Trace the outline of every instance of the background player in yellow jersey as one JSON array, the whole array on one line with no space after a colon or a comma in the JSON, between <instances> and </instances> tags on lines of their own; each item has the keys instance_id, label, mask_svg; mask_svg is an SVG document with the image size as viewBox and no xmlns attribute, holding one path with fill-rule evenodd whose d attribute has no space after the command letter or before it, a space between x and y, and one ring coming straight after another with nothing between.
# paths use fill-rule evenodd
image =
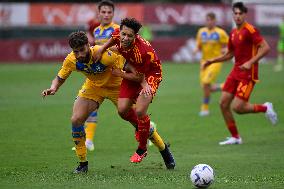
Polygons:
<instances>
[{"instance_id":1,"label":"background player in yellow jersey","mask_svg":"<svg viewBox=\"0 0 284 189\"><path fill-rule=\"evenodd\" d=\"M196 38L197 44L194 53L201 51L202 53L201 65L205 60L220 56L222 54L222 50L226 45L228 41L228 36L224 30L216 26L216 18L215 14L211 12L206 15L206 26L199 29ZM214 84L217 77L221 69L222 65L221 63L217 63L209 66L205 69L200 69L200 82L203 89L203 101L199 115L201 116L205 116L209 115L209 107L210 97L210 93L221 89L221 84Z\"/></svg>"},{"instance_id":2,"label":"background player in yellow jersey","mask_svg":"<svg viewBox=\"0 0 284 189\"><path fill-rule=\"evenodd\" d=\"M99 26L95 28L93 32L94 44L97 45L103 45L110 37L113 31L117 28L120 26L114 23L113 24L114 11L115 7L113 2L108 0L104 0L99 2L98 7L98 17L100 24ZM94 144L93 142L97 125L97 109L90 114L90 115L85 123L86 129L85 128L86 134L86 146L88 150L93 151L94 149Z\"/></svg>"}]
</instances>

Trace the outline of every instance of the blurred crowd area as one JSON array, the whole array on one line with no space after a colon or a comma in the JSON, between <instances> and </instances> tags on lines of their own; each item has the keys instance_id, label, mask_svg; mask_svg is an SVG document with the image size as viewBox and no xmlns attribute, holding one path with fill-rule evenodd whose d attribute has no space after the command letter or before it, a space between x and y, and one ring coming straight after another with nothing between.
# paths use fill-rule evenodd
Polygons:
<instances>
[{"instance_id":1,"label":"blurred crowd area","mask_svg":"<svg viewBox=\"0 0 284 189\"><path fill-rule=\"evenodd\" d=\"M33 0L28 2L17 1L0 3L0 45L1 52L5 52L0 57L0 63L15 62L47 62L62 61L70 49L67 42L67 37L72 31L87 30L91 20L96 20L97 16L97 4L92 1L62 1L50 1L46 2ZM140 21L146 27L151 31L152 35L151 39L149 39L163 61L169 61L187 63L195 62L200 58L200 54L194 55L192 53L195 46L195 38L198 28L205 24L205 15L210 12L215 12L217 19L217 24L228 32L230 31L233 25L232 18L231 1L222 0L218 1L177 1L149 1L114 1L116 5L114 21L119 24L121 19L125 17L134 17ZM278 27L284 15L284 2L275 4L257 3L248 3L249 12L247 20L254 25L258 27L269 43L272 49L267 58L275 58L277 54L276 48L278 39Z\"/></svg>"}]
</instances>

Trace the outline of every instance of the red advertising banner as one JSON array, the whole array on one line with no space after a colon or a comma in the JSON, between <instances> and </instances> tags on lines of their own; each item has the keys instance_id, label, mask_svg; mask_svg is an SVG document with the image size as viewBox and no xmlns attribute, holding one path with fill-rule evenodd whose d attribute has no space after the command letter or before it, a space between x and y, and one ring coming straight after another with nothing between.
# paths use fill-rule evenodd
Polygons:
<instances>
[{"instance_id":1,"label":"red advertising banner","mask_svg":"<svg viewBox=\"0 0 284 189\"><path fill-rule=\"evenodd\" d=\"M86 24L90 20L97 17L97 4L93 3L89 4L84 3L78 4L61 4L49 3L45 4L30 4L30 25L51 25L70 26ZM143 16L144 6L141 4L116 4L115 15L114 21L119 22L123 18L127 16L134 17L143 22Z\"/></svg>"},{"instance_id":2,"label":"red advertising banner","mask_svg":"<svg viewBox=\"0 0 284 189\"><path fill-rule=\"evenodd\" d=\"M0 57L0 63L11 62L25 62L29 63L34 62L38 62L63 61L66 56L71 50L68 44L67 39L38 39L36 40L4 40L0 41L1 44L0 49L1 52L5 52ZM190 63L198 61L201 55L193 56L193 50L195 47L195 39L191 38L182 37L176 38L165 38L161 37L155 39L152 44L156 51L159 57L162 61L166 61L185 62ZM276 51L277 39L273 37L264 36L270 45L272 50L267 57L275 57L277 52Z\"/></svg>"},{"instance_id":3,"label":"red advertising banner","mask_svg":"<svg viewBox=\"0 0 284 189\"><path fill-rule=\"evenodd\" d=\"M16 62L28 62L26 63L38 61L36 62L45 61L62 61L65 57L71 50L69 47L67 40L61 39L62 40L48 39L38 39L36 40L5 40L1 41L0 51L3 52L0 58L0 62L9 62L7 61Z\"/></svg>"},{"instance_id":4,"label":"red advertising banner","mask_svg":"<svg viewBox=\"0 0 284 189\"><path fill-rule=\"evenodd\" d=\"M0 3L0 27L5 26L19 26L42 25L51 25L70 26L83 25L89 20L97 16L97 3L24 3ZM114 21L119 23L122 17L123 18L127 16L134 17L145 23L158 24L169 24L173 25L188 24L200 25L204 23L205 16L208 12L212 12L216 13L218 25L232 25L232 15L231 6L227 4L193 4L187 3L183 4L165 3L161 4L125 3L118 3L116 5ZM247 4L249 10L247 18L250 23L262 26L277 26L284 15L284 1L283 4L272 5L262 4Z\"/></svg>"}]
</instances>

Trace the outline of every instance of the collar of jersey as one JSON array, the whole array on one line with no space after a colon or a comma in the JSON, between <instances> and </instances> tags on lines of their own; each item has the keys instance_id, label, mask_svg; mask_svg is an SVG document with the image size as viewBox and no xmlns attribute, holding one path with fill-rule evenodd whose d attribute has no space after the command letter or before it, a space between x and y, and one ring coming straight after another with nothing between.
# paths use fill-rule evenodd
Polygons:
<instances>
[{"instance_id":1,"label":"collar of jersey","mask_svg":"<svg viewBox=\"0 0 284 189\"><path fill-rule=\"evenodd\" d=\"M100 28L103 29L108 28L114 24L112 21L110 24L104 26L100 25Z\"/></svg>"}]
</instances>

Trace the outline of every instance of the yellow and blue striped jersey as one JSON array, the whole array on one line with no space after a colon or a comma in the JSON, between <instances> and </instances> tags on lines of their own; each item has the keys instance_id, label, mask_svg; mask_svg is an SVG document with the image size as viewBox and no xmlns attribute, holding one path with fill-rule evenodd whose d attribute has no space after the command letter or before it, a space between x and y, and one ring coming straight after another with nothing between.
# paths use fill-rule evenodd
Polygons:
<instances>
[{"instance_id":1,"label":"yellow and blue striped jersey","mask_svg":"<svg viewBox=\"0 0 284 189\"><path fill-rule=\"evenodd\" d=\"M121 83L122 78L112 75L111 67L112 68L114 68L123 69L124 63L123 61L119 61L119 57L116 54L109 50L108 50L104 52L100 61L95 63L91 57L88 63L83 63L76 60L73 50L70 54L67 55L59 72L58 71L58 76L62 79L67 79L73 71L81 72L83 74L97 87L119 87ZM100 46L95 45L97 46L90 47L91 56L97 52L100 47Z\"/></svg>"},{"instance_id":2,"label":"yellow and blue striped jersey","mask_svg":"<svg viewBox=\"0 0 284 189\"><path fill-rule=\"evenodd\" d=\"M196 38L197 45L200 50L201 50L202 54L202 60L206 60L214 58L220 56L222 53L222 46L227 44L229 39L227 33L222 29L218 27L214 27L214 28L210 30L206 27L203 27L198 30L198 32Z\"/></svg>"},{"instance_id":3,"label":"yellow and blue striped jersey","mask_svg":"<svg viewBox=\"0 0 284 189\"><path fill-rule=\"evenodd\" d=\"M110 37L111 39L111 35L114 30L120 27L116 24L112 22L108 25L104 26L101 25L95 28L93 33L95 40L95 44L98 45L102 45L107 42Z\"/></svg>"}]
</instances>

